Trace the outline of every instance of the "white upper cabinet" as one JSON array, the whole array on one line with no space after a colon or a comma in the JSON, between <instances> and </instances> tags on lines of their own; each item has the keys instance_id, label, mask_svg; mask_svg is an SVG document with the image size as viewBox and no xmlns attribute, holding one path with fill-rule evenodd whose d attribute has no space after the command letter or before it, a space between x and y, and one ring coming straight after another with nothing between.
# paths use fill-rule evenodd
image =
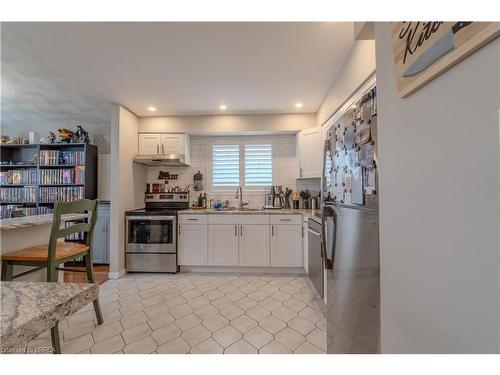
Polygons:
<instances>
[{"instance_id":1,"label":"white upper cabinet","mask_svg":"<svg viewBox=\"0 0 500 375\"><path fill-rule=\"evenodd\" d=\"M185 152L184 143L184 139L185 135L181 134L161 134L161 153L169 155L170 154L184 154Z\"/></svg>"},{"instance_id":2,"label":"white upper cabinet","mask_svg":"<svg viewBox=\"0 0 500 375\"><path fill-rule=\"evenodd\" d=\"M143 155L150 154L160 154L161 152L162 135L160 134L139 133L139 154Z\"/></svg>"},{"instance_id":3,"label":"white upper cabinet","mask_svg":"<svg viewBox=\"0 0 500 375\"><path fill-rule=\"evenodd\" d=\"M139 155L183 155L183 160L184 164L189 165L190 163L190 150L189 135L178 133L139 133L138 145Z\"/></svg>"},{"instance_id":4,"label":"white upper cabinet","mask_svg":"<svg viewBox=\"0 0 500 375\"><path fill-rule=\"evenodd\" d=\"M297 157L298 165L297 178L321 178L322 171L323 145L324 140L322 127L317 127L304 130L298 133L297 138Z\"/></svg>"}]
</instances>

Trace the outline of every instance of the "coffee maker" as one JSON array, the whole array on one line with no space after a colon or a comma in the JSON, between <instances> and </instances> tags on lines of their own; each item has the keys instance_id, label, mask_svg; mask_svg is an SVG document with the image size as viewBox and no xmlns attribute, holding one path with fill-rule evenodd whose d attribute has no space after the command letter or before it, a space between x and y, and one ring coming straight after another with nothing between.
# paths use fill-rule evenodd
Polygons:
<instances>
[{"instance_id":1,"label":"coffee maker","mask_svg":"<svg viewBox=\"0 0 500 375\"><path fill-rule=\"evenodd\" d=\"M276 186L272 186L271 195L272 193L272 206L275 208L283 208L285 203L285 201L283 189L281 185L274 185Z\"/></svg>"}]
</instances>

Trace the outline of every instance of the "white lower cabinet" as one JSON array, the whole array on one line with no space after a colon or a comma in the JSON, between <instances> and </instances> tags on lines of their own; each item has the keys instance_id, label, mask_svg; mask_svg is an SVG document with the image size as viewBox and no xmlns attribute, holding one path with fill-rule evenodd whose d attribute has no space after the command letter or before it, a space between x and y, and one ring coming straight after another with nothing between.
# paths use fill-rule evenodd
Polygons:
<instances>
[{"instance_id":1,"label":"white lower cabinet","mask_svg":"<svg viewBox=\"0 0 500 375\"><path fill-rule=\"evenodd\" d=\"M238 246L239 238L238 231L239 229L238 225L226 224L212 224L208 226L208 264L216 266L239 266L239 255Z\"/></svg>"},{"instance_id":2,"label":"white lower cabinet","mask_svg":"<svg viewBox=\"0 0 500 375\"><path fill-rule=\"evenodd\" d=\"M270 233L269 225L265 225L243 225L239 226L240 233L239 242L239 266L270 266L270 252L269 231Z\"/></svg>"},{"instance_id":3,"label":"white lower cabinet","mask_svg":"<svg viewBox=\"0 0 500 375\"><path fill-rule=\"evenodd\" d=\"M179 224L178 239L178 264L182 266L191 266L208 265L208 228L206 224Z\"/></svg>"},{"instance_id":4,"label":"white lower cabinet","mask_svg":"<svg viewBox=\"0 0 500 375\"><path fill-rule=\"evenodd\" d=\"M301 225L294 224L292 225L271 225L271 265L273 267L303 267L302 230Z\"/></svg>"},{"instance_id":5,"label":"white lower cabinet","mask_svg":"<svg viewBox=\"0 0 500 375\"><path fill-rule=\"evenodd\" d=\"M180 266L207 266L274 267L304 267L304 262L302 228L302 217L288 216L275 216L270 221L269 216L259 215L209 215L208 220L203 217L183 215L179 218L179 231L178 262ZM199 221L194 224L195 220Z\"/></svg>"}]
</instances>

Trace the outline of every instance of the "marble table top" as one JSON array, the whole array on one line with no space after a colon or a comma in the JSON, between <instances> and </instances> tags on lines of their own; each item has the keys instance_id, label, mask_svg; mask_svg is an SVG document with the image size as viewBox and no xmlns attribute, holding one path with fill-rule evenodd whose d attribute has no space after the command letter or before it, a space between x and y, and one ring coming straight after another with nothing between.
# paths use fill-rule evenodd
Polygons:
<instances>
[{"instance_id":1,"label":"marble table top","mask_svg":"<svg viewBox=\"0 0 500 375\"><path fill-rule=\"evenodd\" d=\"M0 308L0 353L14 353L20 351L32 340L55 325L55 323L74 313L98 297L99 284L75 283L35 282L12 281L14 282L0 282L1 301Z\"/></svg>"},{"instance_id":2,"label":"marble table top","mask_svg":"<svg viewBox=\"0 0 500 375\"><path fill-rule=\"evenodd\" d=\"M42 215L36 215L14 218L8 218L0 220L0 230L5 231L14 229L30 227L34 226L41 225L51 224L53 220L53 214L46 214ZM61 217L62 221L67 221L81 219L86 218L88 214L66 214Z\"/></svg>"}]
</instances>

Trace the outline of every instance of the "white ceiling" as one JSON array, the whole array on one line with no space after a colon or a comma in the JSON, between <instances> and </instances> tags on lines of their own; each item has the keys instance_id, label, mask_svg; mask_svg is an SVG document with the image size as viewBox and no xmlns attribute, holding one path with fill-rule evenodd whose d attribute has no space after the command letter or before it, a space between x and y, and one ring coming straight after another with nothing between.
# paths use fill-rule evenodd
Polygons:
<instances>
[{"instance_id":1,"label":"white ceiling","mask_svg":"<svg viewBox=\"0 0 500 375\"><path fill-rule=\"evenodd\" d=\"M121 103L139 116L220 113L219 104L227 104L227 113L271 113L316 112L336 77L354 43L353 23L9 23L2 23L2 124L43 121L62 122L69 119L81 123L110 121L110 103ZM147 111L150 104L158 108L156 113ZM303 107L299 110L294 107L295 102L303 102Z\"/></svg>"}]
</instances>

